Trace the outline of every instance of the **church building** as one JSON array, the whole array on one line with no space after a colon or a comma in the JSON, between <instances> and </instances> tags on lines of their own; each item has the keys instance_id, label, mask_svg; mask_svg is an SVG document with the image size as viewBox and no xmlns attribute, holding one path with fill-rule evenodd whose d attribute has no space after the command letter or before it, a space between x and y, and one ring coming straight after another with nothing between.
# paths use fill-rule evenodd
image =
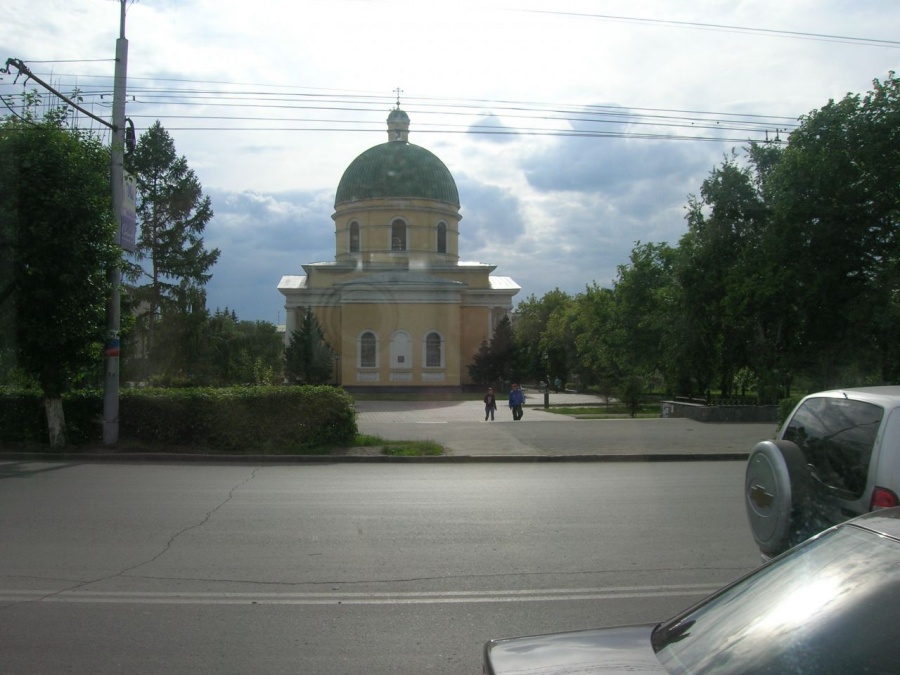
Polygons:
<instances>
[{"instance_id":1,"label":"church building","mask_svg":"<svg viewBox=\"0 0 900 675\"><path fill-rule=\"evenodd\" d=\"M460 202L456 184L446 165L428 149L409 143L410 117L397 106L387 116L388 142L369 148L350 163L338 184L335 201L335 260L301 265L305 274L283 276L278 287L285 299L287 341L309 308L313 311L331 348L336 352L336 381L347 390L459 391L471 383L467 368L483 341L491 341L495 325L512 310L512 298L521 288L509 277L493 276L496 265L459 261Z\"/></svg>"}]
</instances>

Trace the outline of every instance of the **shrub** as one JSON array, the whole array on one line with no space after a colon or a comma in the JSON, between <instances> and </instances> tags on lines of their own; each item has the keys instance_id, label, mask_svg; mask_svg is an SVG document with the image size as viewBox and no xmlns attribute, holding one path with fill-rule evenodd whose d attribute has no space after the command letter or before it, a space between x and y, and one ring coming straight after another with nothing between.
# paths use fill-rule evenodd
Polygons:
<instances>
[{"instance_id":1,"label":"shrub","mask_svg":"<svg viewBox=\"0 0 900 675\"><path fill-rule=\"evenodd\" d=\"M297 387L248 387L189 389L124 389L119 394L120 443L135 442L173 451L208 451L251 453L299 453L322 447L353 444L357 431L353 399L341 389L325 386L301 386ZM0 388L0 442L48 442L47 426L41 393L31 390ZM93 390L68 393L63 397L69 443L75 447L100 438L103 401L103 393Z\"/></svg>"},{"instance_id":2,"label":"shrub","mask_svg":"<svg viewBox=\"0 0 900 675\"><path fill-rule=\"evenodd\" d=\"M38 390L0 387L0 442L11 443L46 443L48 439L48 429L42 393ZM68 442L74 446L82 445L95 438L99 438L99 417L102 412L103 393L95 390L80 390L63 395L63 402Z\"/></svg>"},{"instance_id":3,"label":"shrub","mask_svg":"<svg viewBox=\"0 0 900 675\"><path fill-rule=\"evenodd\" d=\"M218 389L144 389L124 391L120 404L120 435L134 440L172 446L184 446L228 452L298 452L315 447L348 444L354 439L357 430L352 398L343 390L325 386L302 386L298 387L238 387Z\"/></svg>"},{"instance_id":4,"label":"shrub","mask_svg":"<svg viewBox=\"0 0 900 675\"><path fill-rule=\"evenodd\" d=\"M5 387L0 390L0 442L17 442L47 440L46 423L41 393L36 390L21 390ZM42 425L45 433L41 436Z\"/></svg>"}]
</instances>

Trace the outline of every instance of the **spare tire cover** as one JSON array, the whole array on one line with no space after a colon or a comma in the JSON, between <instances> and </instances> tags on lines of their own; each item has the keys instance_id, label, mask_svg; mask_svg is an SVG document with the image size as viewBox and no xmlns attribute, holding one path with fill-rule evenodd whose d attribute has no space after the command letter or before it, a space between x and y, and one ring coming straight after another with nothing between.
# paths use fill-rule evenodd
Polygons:
<instances>
[{"instance_id":1,"label":"spare tire cover","mask_svg":"<svg viewBox=\"0 0 900 675\"><path fill-rule=\"evenodd\" d=\"M776 555L790 548L796 541L798 506L807 496L809 472L801 450L793 443L786 441L764 441L757 444L749 457L745 477L745 500L748 517L754 538L762 552L769 555Z\"/></svg>"}]
</instances>

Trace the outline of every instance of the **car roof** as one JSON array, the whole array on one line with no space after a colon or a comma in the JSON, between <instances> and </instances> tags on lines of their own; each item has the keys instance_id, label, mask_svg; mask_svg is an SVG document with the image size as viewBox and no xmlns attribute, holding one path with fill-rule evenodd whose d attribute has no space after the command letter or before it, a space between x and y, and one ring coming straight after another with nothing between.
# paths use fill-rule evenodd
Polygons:
<instances>
[{"instance_id":1,"label":"car roof","mask_svg":"<svg viewBox=\"0 0 900 675\"><path fill-rule=\"evenodd\" d=\"M854 519L844 524L852 526L863 528L879 535L888 537L900 541L900 506L895 508L885 509L868 513Z\"/></svg>"},{"instance_id":2,"label":"car roof","mask_svg":"<svg viewBox=\"0 0 900 675\"><path fill-rule=\"evenodd\" d=\"M900 386L874 386L865 387L838 389L819 392L806 396L805 398L827 397L832 398L844 398L863 401L879 405L887 409L900 408Z\"/></svg>"}]
</instances>

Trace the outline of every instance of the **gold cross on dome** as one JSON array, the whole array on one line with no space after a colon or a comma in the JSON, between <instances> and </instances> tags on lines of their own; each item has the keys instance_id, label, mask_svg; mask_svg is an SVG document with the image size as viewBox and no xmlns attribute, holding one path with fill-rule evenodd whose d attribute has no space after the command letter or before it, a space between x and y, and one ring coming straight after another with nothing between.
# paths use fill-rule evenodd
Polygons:
<instances>
[{"instance_id":1,"label":"gold cross on dome","mask_svg":"<svg viewBox=\"0 0 900 675\"><path fill-rule=\"evenodd\" d=\"M400 106L400 94L405 90L403 90L399 87L397 87L394 91L396 94L396 106L399 110Z\"/></svg>"}]
</instances>

